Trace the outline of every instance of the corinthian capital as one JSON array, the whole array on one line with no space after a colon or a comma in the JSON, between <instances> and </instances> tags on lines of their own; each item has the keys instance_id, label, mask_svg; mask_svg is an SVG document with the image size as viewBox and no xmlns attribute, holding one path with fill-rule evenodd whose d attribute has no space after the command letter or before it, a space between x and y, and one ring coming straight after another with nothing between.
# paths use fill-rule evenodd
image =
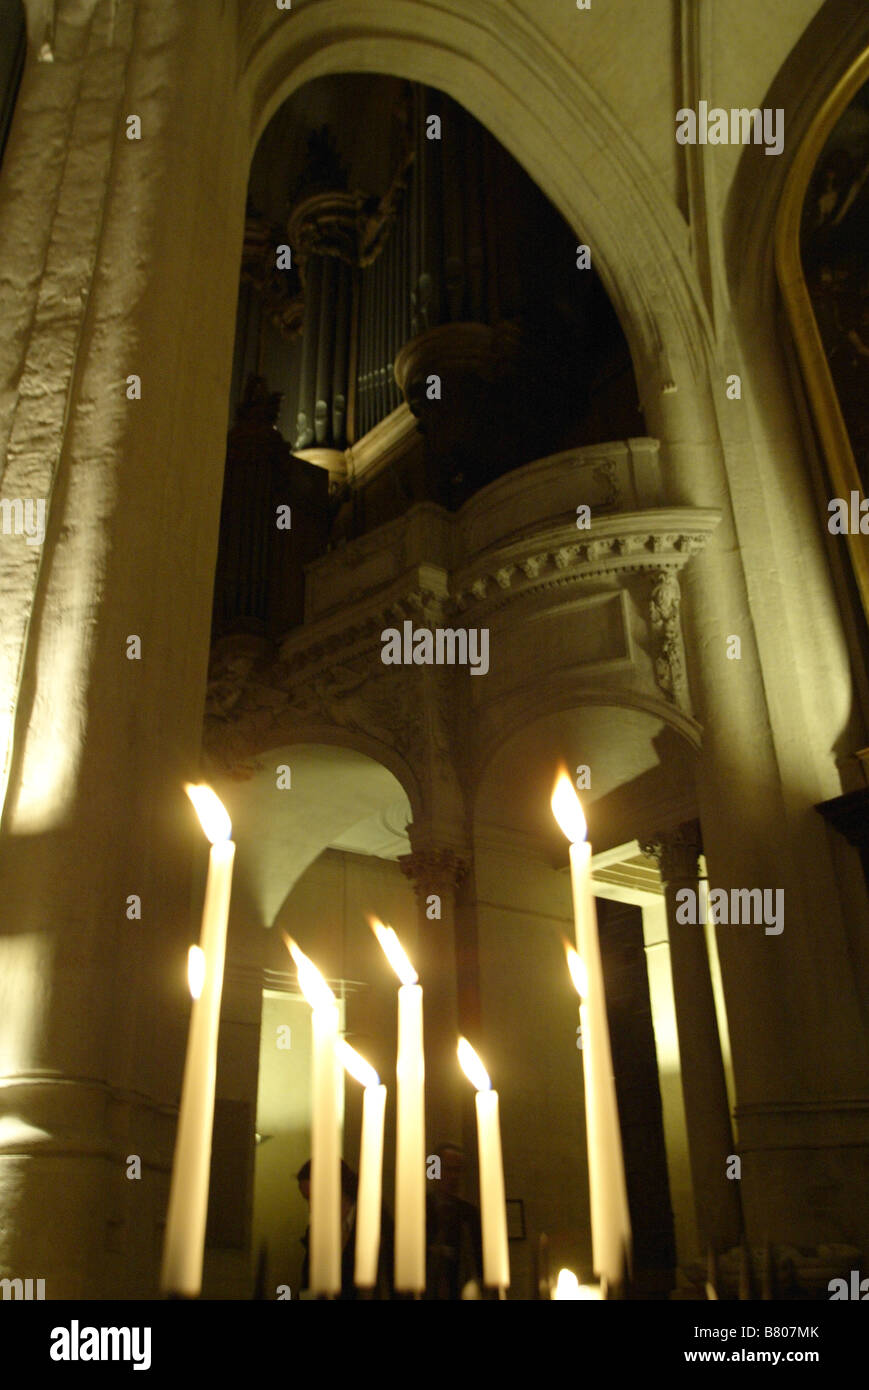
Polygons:
<instances>
[{"instance_id":1,"label":"corinthian capital","mask_svg":"<svg viewBox=\"0 0 869 1390\"><path fill-rule=\"evenodd\" d=\"M453 892L461 881L468 867L467 860L450 848L423 848L399 857L398 862L404 875L412 881L418 897L423 901L432 893Z\"/></svg>"},{"instance_id":2,"label":"corinthian capital","mask_svg":"<svg viewBox=\"0 0 869 1390\"><path fill-rule=\"evenodd\" d=\"M656 833L642 845L643 852L657 862L662 879L665 884L677 881L696 882L698 877L698 858L702 850L702 838L698 821L692 820L682 823L671 831Z\"/></svg>"}]
</instances>

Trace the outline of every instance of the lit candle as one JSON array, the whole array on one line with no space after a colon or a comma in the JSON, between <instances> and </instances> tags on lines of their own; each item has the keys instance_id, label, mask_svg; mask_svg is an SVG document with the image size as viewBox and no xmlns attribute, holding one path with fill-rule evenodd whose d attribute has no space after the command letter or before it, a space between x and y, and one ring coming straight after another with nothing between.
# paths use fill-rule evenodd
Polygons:
<instances>
[{"instance_id":1,"label":"lit candle","mask_svg":"<svg viewBox=\"0 0 869 1390\"><path fill-rule=\"evenodd\" d=\"M163 1254L161 1285L164 1292L195 1298L201 1289L209 1183L219 1022L228 917L235 846L231 839L231 820L216 794L207 785L185 787L211 845L199 947L191 947L188 957L188 982L193 1000L184 1069Z\"/></svg>"},{"instance_id":2,"label":"lit candle","mask_svg":"<svg viewBox=\"0 0 869 1390\"><path fill-rule=\"evenodd\" d=\"M569 777L563 772L556 784L551 804L557 822L570 842L570 862L578 952L581 959L581 973L571 972L581 997L580 1016L582 1033L594 1270L613 1288L621 1283L631 1250L631 1231L606 1006L595 906L591 882L591 848L587 841L585 818Z\"/></svg>"},{"instance_id":3,"label":"lit candle","mask_svg":"<svg viewBox=\"0 0 869 1390\"><path fill-rule=\"evenodd\" d=\"M395 1224L395 1286L397 1290L421 1293L425 1287L425 1138L422 990L417 975L392 929L372 919L371 925L386 956L402 983L398 993Z\"/></svg>"},{"instance_id":4,"label":"lit candle","mask_svg":"<svg viewBox=\"0 0 869 1390\"><path fill-rule=\"evenodd\" d=\"M499 1113L498 1093L491 1088L490 1078L473 1048L464 1038L460 1038L457 1049L459 1061L467 1077L476 1088L476 1101L483 1256L483 1281L486 1286L501 1289L509 1287L510 1280L506 1209Z\"/></svg>"},{"instance_id":5,"label":"lit candle","mask_svg":"<svg viewBox=\"0 0 869 1390\"><path fill-rule=\"evenodd\" d=\"M356 1219L356 1236L354 1280L359 1288L373 1288L377 1282L381 1225L382 1168L386 1093L386 1086L380 1083L377 1072L343 1039L339 1044L339 1058L348 1072L364 1086Z\"/></svg>"},{"instance_id":6,"label":"lit candle","mask_svg":"<svg viewBox=\"0 0 869 1390\"><path fill-rule=\"evenodd\" d=\"M602 1292L598 1286L590 1286L580 1285L575 1274L566 1268L562 1268L559 1272L556 1284L551 1293L551 1299L556 1301L579 1300L591 1300L598 1301L602 1299Z\"/></svg>"},{"instance_id":7,"label":"lit candle","mask_svg":"<svg viewBox=\"0 0 869 1390\"><path fill-rule=\"evenodd\" d=\"M335 997L318 968L285 933L284 938L296 966L301 989L312 1010L312 1117L309 1258L309 1282L312 1293L333 1295L341 1292L341 1218L340 1139L338 1104L339 1064L336 1050L339 1027L339 1008Z\"/></svg>"},{"instance_id":8,"label":"lit candle","mask_svg":"<svg viewBox=\"0 0 869 1390\"><path fill-rule=\"evenodd\" d=\"M606 1227L606 1218L604 1202L605 1190L598 1173L598 1157L601 1152L600 1129L600 1117L595 1100L596 1092L590 1077L594 1051L591 1041L587 1002L589 993L587 969L582 959L573 948L566 944L566 955L570 975L579 998L580 1036L583 1046L583 1057L586 1103L586 1130L589 1170L590 1209L594 1251L596 1251ZM589 1049L593 1055L589 1059Z\"/></svg>"}]
</instances>

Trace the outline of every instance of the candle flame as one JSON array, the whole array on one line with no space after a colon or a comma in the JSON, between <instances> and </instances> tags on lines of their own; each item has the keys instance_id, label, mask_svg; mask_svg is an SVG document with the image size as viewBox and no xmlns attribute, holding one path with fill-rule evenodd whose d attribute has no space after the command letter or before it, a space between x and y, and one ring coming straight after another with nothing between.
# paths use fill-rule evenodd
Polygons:
<instances>
[{"instance_id":1,"label":"candle flame","mask_svg":"<svg viewBox=\"0 0 869 1390\"><path fill-rule=\"evenodd\" d=\"M579 1284L576 1275L567 1268L562 1268L558 1274L555 1288L552 1293L552 1300L567 1300L579 1298Z\"/></svg>"},{"instance_id":2,"label":"candle flame","mask_svg":"<svg viewBox=\"0 0 869 1390\"><path fill-rule=\"evenodd\" d=\"M230 839L232 831L231 819L217 794L206 784L195 785L187 783L184 790L194 806L204 832L211 843Z\"/></svg>"},{"instance_id":3,"label":"candle flame","mask_svg":"<svg viewBox=\"0 0 869 1390\"><path fill-rule=\"evenodd\" d=\"M491 1081L481 1061L472 1046L464 1037L460 1037L457 1048L457 1053L460 1064L467 1077L478 1091L491 1089Z\"/></svg>"},{"instance_id":4,"label":"candle flame","mask_svg":"<svg viewBox=\"0 0 869 1390\"><path fill-rule=\"evenodd\" d=\"M187 968L188 982L191 995L195 1000L200 998L204 984L206 969L206 955L198 945L191 945L188 954L188 964Z\"/></svg>"},{"instance_id":5,"label":"candle flame","mask_svg":"<svg viewBox=\"0 0 869 1390\"><path fill-rule=\"evenodd\" d=\"M603 1291L594 1286L580 1285L576 1276L572 1271L563 1267L559 1272L556 1285L551 1294L552 1300L601 1300Z\"/></svg>"},{"instance_id":6,"label":"candle flame","mask_svg":"<svg viewBox=\"0 0 869 1390\"><path fill-rule=\"evenodd\" d=\"M297 968L299 984L306 1000L313 1009L332 1007L337 1003L336 998L320 971L310 959L285 932L284 940Z\"/></svg>"},{"instance_id":7,"label":"candle flame","mask_svg":"<svg viewBox=\"0 0 869 1390\"><path fill-rule=\"evenodd\" d=\"M375 918L370 918L369 922L390 964L400 979L403 985L412 985L417 983L419 978L417 974L399 941L393 928L384 925Z\"/></svg>"},{"instance_id":8,"label":"candle flame","mask_svg":"<svg viewBox=\"0 0 869 1390\"><path fill-rule=\"evenodd\" d=\"M568 775L563 771L557 779L551 800L552 811L561 829L571 843L578 843L586 839L587 826L581 805Z\"/></svg>"},{"instance_id":9,"label":"candle flame","mask_svg":"<svg viewBox=\"0 0 869 1390\"><path fill-rule=\"evenodd\" d=\"M379 1077L376 1071L352 1046L342 1039L337 1044L337 1051L339 1059L346 1070L365 1087L380 1085Z\"/></svg>"},{"instance_id":10,"label":"candle flame","mask_svg":"<svg viewBox=\"0 0 869 1390\"><path fill-rule=\"evenodd\" d=\"M566 945L566 951L567 963L574 986L581 1000L585 1000L588 996L588 975L585 963L573 947Z\"/></svg>"}]
</instances>

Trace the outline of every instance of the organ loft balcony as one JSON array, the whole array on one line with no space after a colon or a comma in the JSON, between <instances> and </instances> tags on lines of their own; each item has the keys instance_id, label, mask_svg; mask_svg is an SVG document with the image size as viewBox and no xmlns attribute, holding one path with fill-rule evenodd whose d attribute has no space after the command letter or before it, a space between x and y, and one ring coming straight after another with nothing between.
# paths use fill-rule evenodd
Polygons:
<instances>
[{"instance_id":1,"label":"organ loft balcony","mask_svg":"<svg viewBox=\"0 0 869 1390\"><path fill-rule=\"evenodd\" d=\"M492 665L467 700L480 734L520 692L532 669L541 680L589 680L641 702L666 702L692 723L681 638L679 571L712 532L718 514L668 506L662 487L658 442L645 434L627 343L586 249L508 153L467 113L438 90L378 79L376 104L363 78L328 78L309 84L275 116L252 167L242 270L215 596L206 742L219 762L247 757L259 738L248 717L259 699L340 724L351 689L382 680L381 634L404 623L491 628ZM378 139L364 143L345 117L350 108Z\"/></svg>"}]
</instances>

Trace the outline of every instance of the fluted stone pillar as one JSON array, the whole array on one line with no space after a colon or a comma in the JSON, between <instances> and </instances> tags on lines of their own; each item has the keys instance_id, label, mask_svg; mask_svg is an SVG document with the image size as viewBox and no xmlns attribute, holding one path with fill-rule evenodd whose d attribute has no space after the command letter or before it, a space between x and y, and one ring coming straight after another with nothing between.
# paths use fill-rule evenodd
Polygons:
<instances>
[{"instance_id":1,"label":"fluted stone pillar","mask_svg":"<svg viewBox=\"0 0 869 1390\"><path fill-rule=\"evenodd\" d=\"M734 1141L708 956L703 925L679 922L677 894L684 889L691 890L697 903L699 890L698 858L702 848L698 823L690 820L669 833L656 834L643 850L657 860L664 886L683 1091L698 1228L702 1244L722 1251L738 1244L741 1228L741 1208L738 1181L726 1176L728 1155L734 1154Z\"/></svg>"},{"instance_id":2,"label":"fluted stone pillar","mask_svg":"<svg viewBox=\"0 0 869 1390\"><path fill-rule=\"evenodd\" d=\"M401 871L413 882L417 898L419 926L419 961L413 960L423 986L426 1083L426 1151L432 1153L439 1144L461 1142L466 1083L455 1055L460 1029L456 931L456 891L467 870L467 861L451 848L432 845L417 845L410 855L400 856Z\"/></svg>"}]
</instances>

